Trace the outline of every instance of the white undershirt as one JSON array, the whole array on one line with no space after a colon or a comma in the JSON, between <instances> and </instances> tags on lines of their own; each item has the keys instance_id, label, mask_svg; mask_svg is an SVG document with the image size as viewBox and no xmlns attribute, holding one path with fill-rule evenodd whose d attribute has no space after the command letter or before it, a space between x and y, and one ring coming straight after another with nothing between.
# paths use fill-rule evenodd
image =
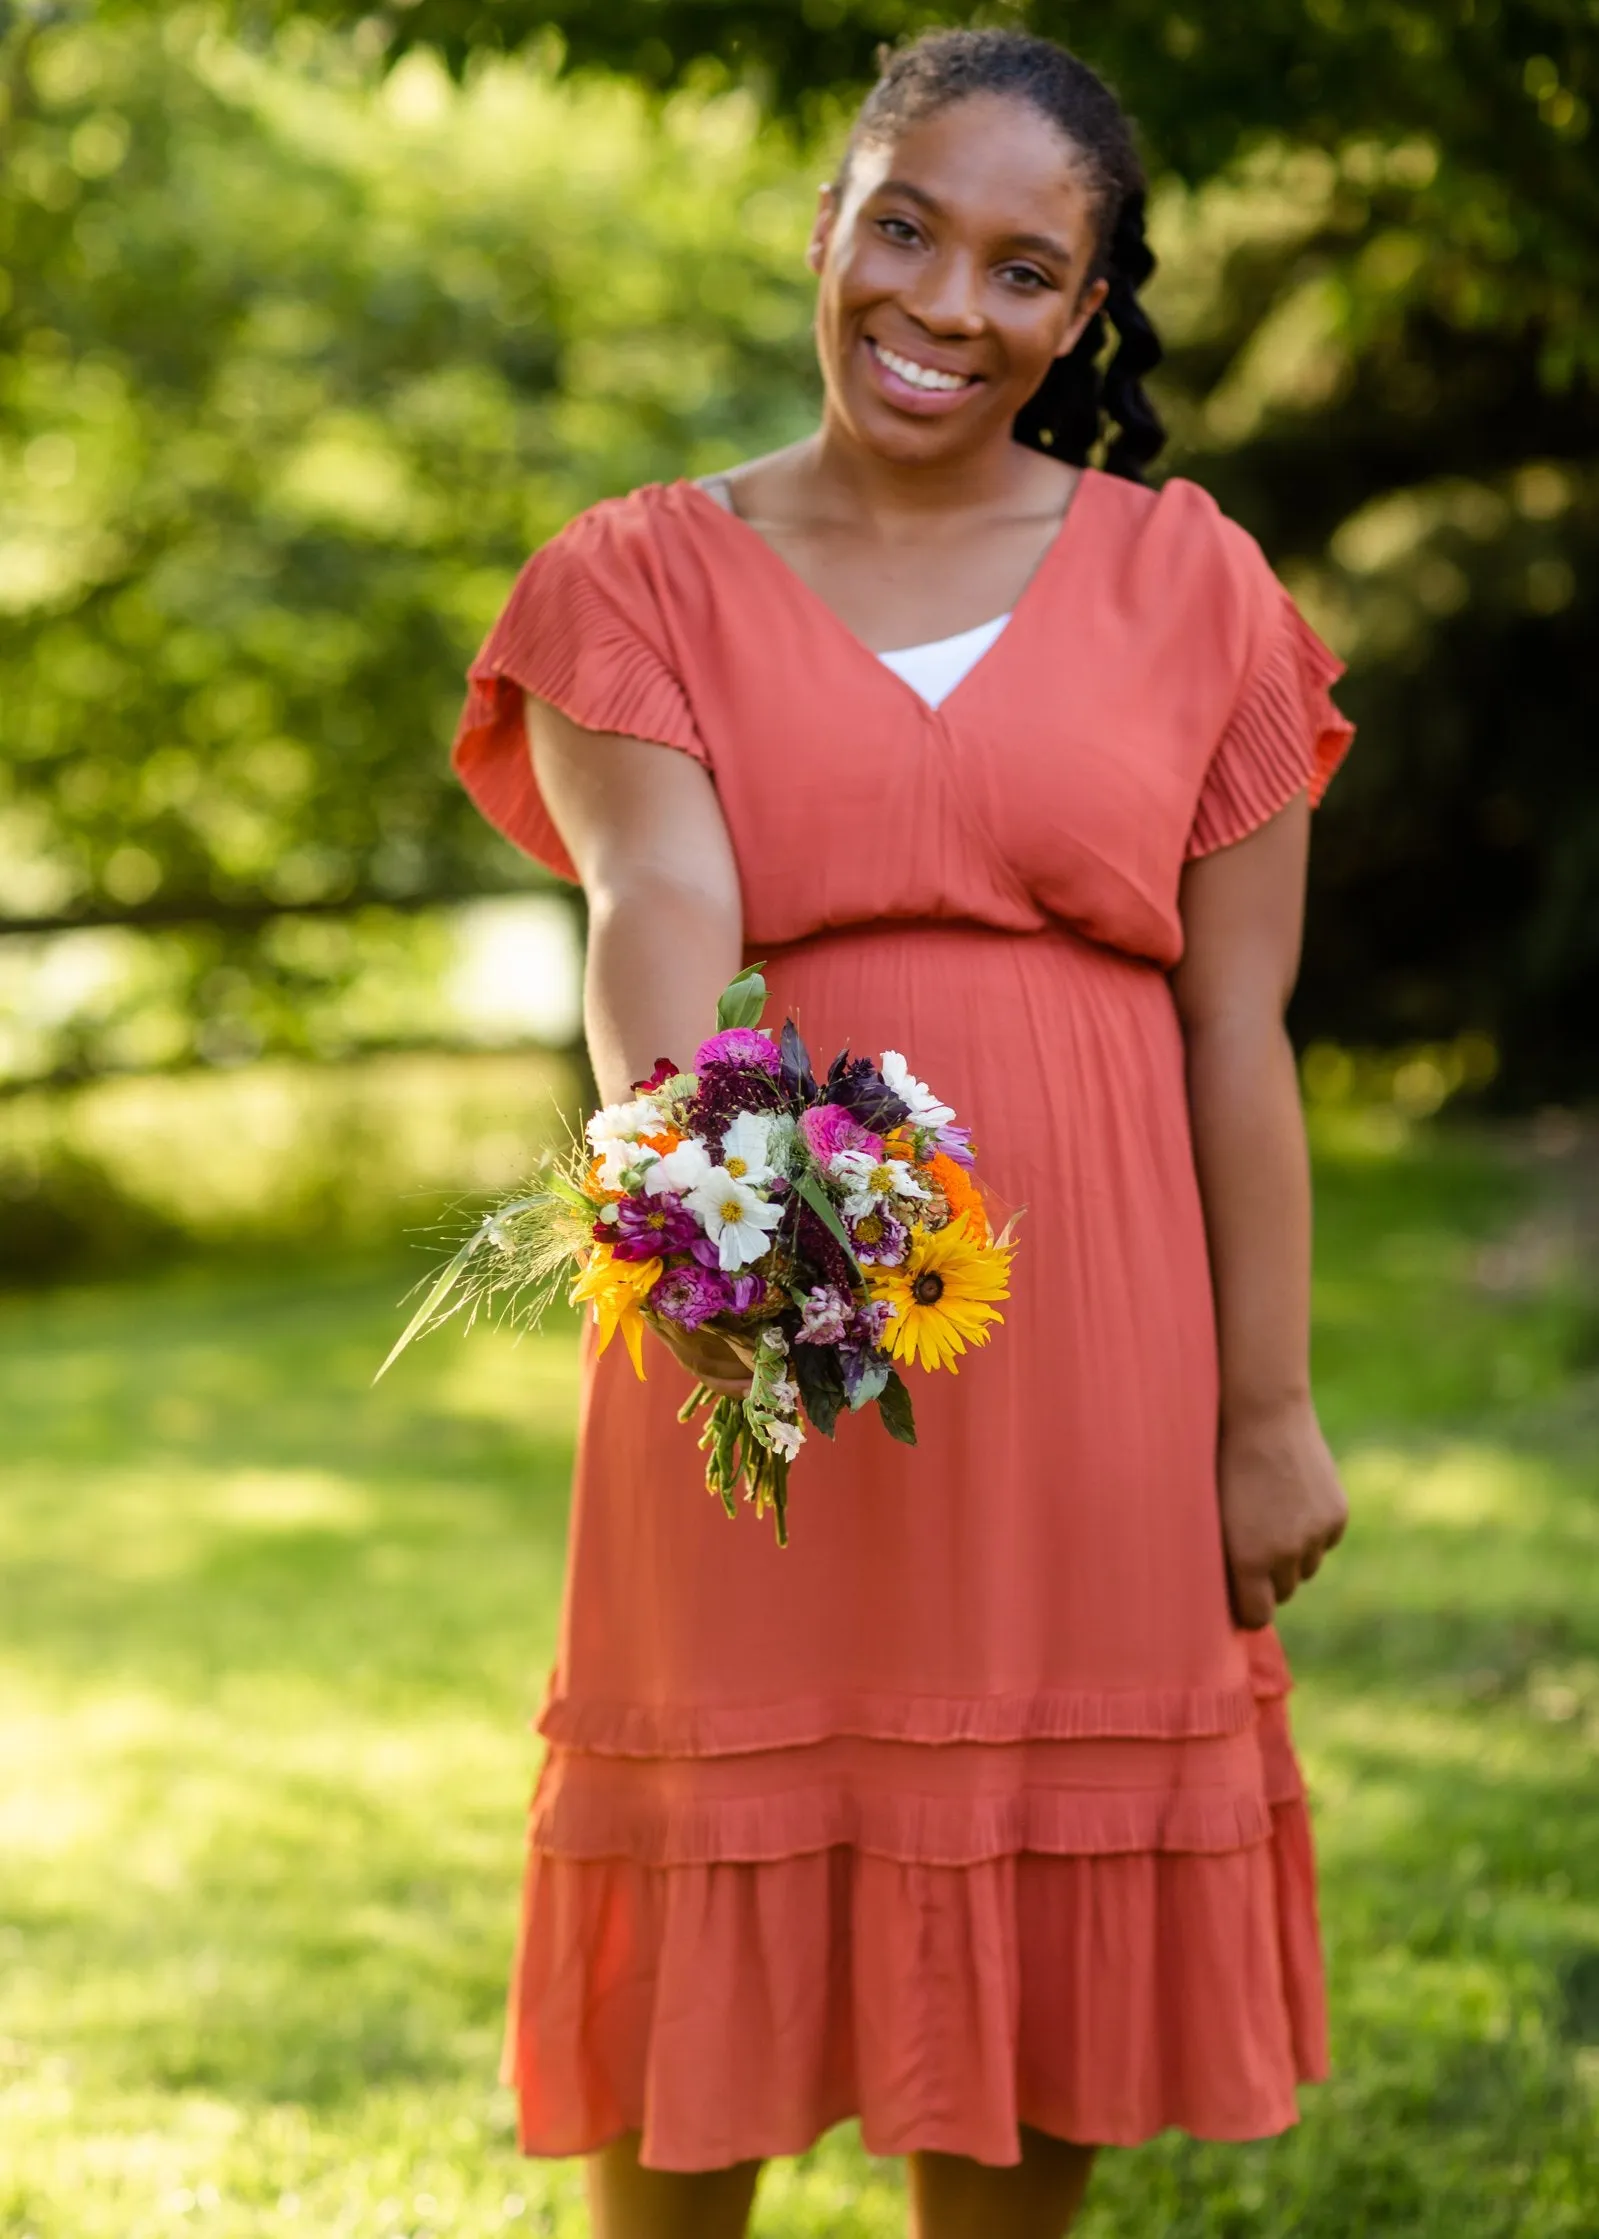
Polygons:
<instances>
[{"instance_id":1,"label":"white undershirt","mask_svg":"<svg viewBox=\"0 0 1599 2239\"><path fill-rule=\"evenodd\" d=\"M1011 616L1007 613L952 636L901 649L878 653L878 658L931 706L937 708L995 643Z\"/></svg>"}]
</instances>

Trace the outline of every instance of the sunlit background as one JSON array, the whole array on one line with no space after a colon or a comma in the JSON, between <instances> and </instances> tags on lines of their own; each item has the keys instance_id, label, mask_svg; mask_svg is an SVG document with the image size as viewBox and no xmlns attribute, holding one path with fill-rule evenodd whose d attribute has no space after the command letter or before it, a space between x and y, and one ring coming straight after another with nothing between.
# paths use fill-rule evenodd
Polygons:
<instances>
[{"instance_id":1,"label":"sunlit background","mask_svg":"<svg viewBox=\"0 0 1599 2239\"><path fill-rule=\"evenodd\" d=\"M0 1690L0 2239L330 2232L372 2239L581 2228L575 2174L519 2167L493 2072L535 1698L553 1630L573 1405L573 1331L433 1339L369 1396L402 1293L483 1194L513 1185L579 1104L580 910L474 817L446 770L463 669L528 550L599 495L722 466L801 433L816 409L803 238L879 38L974 11L867 0L386 0L357 6L0 0ZM1052 0L988 14L1066 35L1115 79L1145 128L1170 460L1252 528L1350 672L1339 694L1362 734L1320 820L1296 1037L1319 1174L1317 1373L1358 1516L1350 1546L1287 1620L1324 1853L1340 2071L1292 2141L1225 2155L1168 2141L1105 2170L1085 2224L1091 2239L1590 2234L1599 2193L1599 1121L1599 169L1599 25L1587 0ZM842 2135L770 2184L762 2239L899 2229L898 2179Z\"/></svg>"}]
</instances>

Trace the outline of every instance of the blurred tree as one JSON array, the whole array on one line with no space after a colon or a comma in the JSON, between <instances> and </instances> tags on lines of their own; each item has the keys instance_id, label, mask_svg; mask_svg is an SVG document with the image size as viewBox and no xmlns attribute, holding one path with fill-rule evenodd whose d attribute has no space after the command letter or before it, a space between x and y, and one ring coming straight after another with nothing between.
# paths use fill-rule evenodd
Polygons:
<instances>
[{"instance_id":1,"label":"blurred tree","mask_svg":"<svg viewBox=\"0 0 1599 2239\"><path fill-rule=\"evenodd\" d=\"M505 877L506 855L472 826L438 772L461 656L524 546L604 489L715 463L800 425L809 391L797 246L811 134L837 135L833 86L868 74L877 40L970 12L881 0L326 0L312 11L341 36L313 41L301 7L235 0L231 47L204 13L173 15L159 37L144 10L103 0L89 29L66 7L0 10L14 104L0 218L13 285L0 404L0 467L23 524L0 553L7 736L25 742L10 815L41 917L209 912L233 925L235 987L270 985L276 932L245 929L269 912L417 900ZM996 15L1068 37L1117 82L1143 123L1153 166L1172 467L1202 479L1261 539L1354 665L1345 695L1366 736L1325 817L1299 1017L1303 1031L1375 1041L1492 1032L1517 1096L1559 1095L1599 1081L1599 799L1588 644L1599 625L1599 182L1590 157L1599 27L1588 0L1126 0L1112 11L1045 0ZM482 62L520 45L556 64L693 88L652 124L643 106L584 77L565 95ZM801 120L796 140L754 135L742 80ZM432 46L466 83L453 104L421 56ZM395 72L380 102L362 72Z\"/></svg>"},{"instance_id":2,"label":"blurred tree","mask_svg":"<svg viewBox=\"0 0 1599 2239\"><path fill-rule=\"evenodd\" d=\"M54 1040L53 1070L247 1055L264 1046L334 1047L356 1030L334 996L412 939L395 915L525 878L450 781L444 759L464 665L526 551L597 493L729 456L799 425L807 381L797 188L783 151L759 149L747 99L655 118L643 94L621 84L559 94L536 71L506 71L462 99L425 57L379 82L342 40L300 24L264 56L227 44L206 12L107 24L55 20L15 25L6 51L0 343L0 712L0 912L14 929L107 925L174 929L125 1002L83 1008ZM393 1002L358 1029L366 1039L405 1039Z\"/></svg>"}]
</instances>

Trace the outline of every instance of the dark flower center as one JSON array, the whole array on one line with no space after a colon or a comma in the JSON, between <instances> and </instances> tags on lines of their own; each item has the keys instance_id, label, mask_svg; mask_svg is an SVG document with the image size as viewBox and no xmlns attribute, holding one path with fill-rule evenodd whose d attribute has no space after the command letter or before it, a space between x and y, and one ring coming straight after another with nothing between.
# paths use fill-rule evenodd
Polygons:
<instances>
[{"instance_id":1,"label":"dark flower center","mask_svg":"<svg viewBox=\"0 0 1599 2239\"><path fill-rule=\"evenodd\" d=\"M935 1272L927 1272L917 1278L912 1287L912 1295L917 1303L926 1306L934 1305L942 1297L945 1287L944 1278Z\"/></svg>"}]
</instances>

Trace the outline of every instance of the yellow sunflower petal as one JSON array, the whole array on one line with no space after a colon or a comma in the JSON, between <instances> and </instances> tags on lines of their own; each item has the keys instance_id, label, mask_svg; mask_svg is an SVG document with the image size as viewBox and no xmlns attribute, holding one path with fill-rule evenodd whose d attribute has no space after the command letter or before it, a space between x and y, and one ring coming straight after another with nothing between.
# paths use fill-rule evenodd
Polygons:
<instances>
[{"instance_id":1,"label":"yellow sunflower petal","mask_svg":"<svg viewBox=\"0 0 1599 2239\"><path fill-rule=\"evenodd\" d=\"M610 1245L596 1245L587 1265L575 1279L569 1295L573 1304L589 1304L600 1334L596 1353L602 1356L619 1329L639 1380L646 1379L642 1358L642 1303L661 1273L662 1263L657 1256L644 1261L617 1260Z\"/></svg>"},{"instance_id":2,"label":"yellow sunflower petal","mask_svg":"<svg viewBox=\"0 0 1599 2239\"><path fill-rule=\"evenodd\" d=\"M957 1370L957 1359L968 1347L987 1343L993 1325L1003 1320L997 1302L1008 1297L1010 1250L995 1247L985 1237L986 1222L979 1207L974 1207L939 1231L914 1230L902 1265L870 1270L872 1296L885 1300L894 1312L883 1342L892 1357L928 1368Z\"/></svg>"}]
</instances>

